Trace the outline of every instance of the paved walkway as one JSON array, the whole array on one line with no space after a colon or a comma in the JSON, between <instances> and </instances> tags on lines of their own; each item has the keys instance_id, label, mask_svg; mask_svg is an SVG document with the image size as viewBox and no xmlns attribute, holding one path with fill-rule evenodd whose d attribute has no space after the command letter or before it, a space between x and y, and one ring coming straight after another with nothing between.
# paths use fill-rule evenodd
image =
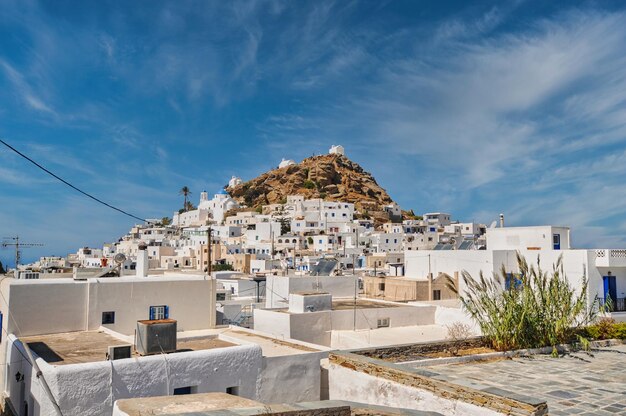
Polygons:
<instances>
[{"instance_id":1,"label":"paved walkway","mask_svg":"<svg viewBox=\"0 0 626 416\"><path fill-rule=\"evenodd\" d=\"M578 415L593 416L626 415L626 344L612 347L604 347L592 352L593 357L581 352L558 358L542 355L537 355L531 358L520 358L479 363L441 365L422 368L430 372L437 373L454 383L481 389L493 387L533 398L547 401L550 415Z\"/></svg>"}]
</instances>

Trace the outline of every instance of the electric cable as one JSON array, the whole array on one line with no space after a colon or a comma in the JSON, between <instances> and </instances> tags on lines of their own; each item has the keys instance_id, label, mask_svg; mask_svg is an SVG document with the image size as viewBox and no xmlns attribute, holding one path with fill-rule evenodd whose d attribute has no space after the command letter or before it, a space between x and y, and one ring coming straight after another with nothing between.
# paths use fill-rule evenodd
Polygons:
<instances>
[{"instance_id":1,"label":"electric cable","mask_svg":"<svg viewBox=\"0 0 626 416\"><path fill-rule=\"evenodd\" d=\"M147 220L134 215L128 212L114 206L80 189L52 172L34 160L18 150L4 141L5 140L0 139L0 143L2 144L20 156L33 164L37 167L58 180L80 193L97 202L121 213L135 219L139 220L143 222L147 222Z\"/></svg>"}]
</instances>

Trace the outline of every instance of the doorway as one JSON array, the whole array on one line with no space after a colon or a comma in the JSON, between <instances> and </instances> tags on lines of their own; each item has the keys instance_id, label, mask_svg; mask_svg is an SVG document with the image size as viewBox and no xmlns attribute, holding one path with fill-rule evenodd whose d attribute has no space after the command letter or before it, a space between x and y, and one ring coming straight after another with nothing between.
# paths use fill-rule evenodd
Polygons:
<instances>
[{"instance_id":1,"label":"doorway","mask_svg":"<svg viewBox=\"0 0 626 416\"><path fill-rule=\"evenodd\" d=\"M607 275L609 276L603 276L604 298L605 302L609 302L609 297L613 309L615 308L617 300L616 281L615 276Z\"/></svg>"}]
</instances>

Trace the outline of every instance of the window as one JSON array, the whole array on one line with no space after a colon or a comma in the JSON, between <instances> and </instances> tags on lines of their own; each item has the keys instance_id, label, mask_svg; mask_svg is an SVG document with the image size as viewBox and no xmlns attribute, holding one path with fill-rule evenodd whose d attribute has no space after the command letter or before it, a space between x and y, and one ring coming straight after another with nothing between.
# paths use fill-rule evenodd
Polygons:
<instances>
[{"instance_id":1,"label":"window","mask_svg":"<svg viewBox=\"0 0 626 416\"><path fill-rule=\"evenodd\" d=\"M225 301L226 299L226 294L224 293L217 293L216 296L216 300L219 301Z\"/></svg>"},{"instance_id":2,"label":"window","mask_svg":"<svg viewBox=\"0 0 626 416\"><path fill-rule=\"evenodd\" d=\"M169 307L166 305L161 305L159 306L150 306L149 313L149 319L151 320L168 319L169 317Z\"/></svg>"},{"instance_id":3,"label":"window","mask_svg":"<svg viewBox=\"0 0 626 416\"><path fill-rule=\"evenodd\" d=\"M385 291L385 283L379 283L379 291Z\"/></svg>"},{"instance_id":4,"label":"window","mask_svg":"<svg viewBox=\"0 0 626 416\"><path fill-rule=\"evenodd\" d=\"M441 290L433 290L433 300L441 300Z\"/></svg>"},{"instance_id":5,"label":"window","mask_svg":"<svg viewBox=\"0 0 626 416\"><path fill-rule=\"evenodd\" d=\"M173 394L174 395L183 395L195 393L197 389L197 387L193 386L185 386L187 387L183 387L175 388Z\"/></svg>"},{"instance_id":6,"label":"window","mask_svg":"<svg viewBox=\"0 0 626 416\"><path fill-rule=\"evenodd\" d=\"M378 328L389 327L390 325L390 318L381 318L377 320L377 326Z\"/></svg>"},{"instance_id":7,"label":"window","mask_svg":"<svg viewBox=\"0 0 626 416\"><path fill-rule=\"evenodd\" d=\"M115 312L113 311L105 311L107 312L102 312L102 324L114 324L115 322Z\"/></svg>"}]
</instances>

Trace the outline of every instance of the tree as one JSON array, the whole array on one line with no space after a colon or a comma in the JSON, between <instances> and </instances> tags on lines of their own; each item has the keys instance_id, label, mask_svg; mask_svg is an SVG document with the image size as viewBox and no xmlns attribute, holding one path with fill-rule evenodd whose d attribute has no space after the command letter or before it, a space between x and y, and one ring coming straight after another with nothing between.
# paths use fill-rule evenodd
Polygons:
<instances>
[{"instance_id":1,"label":"tree","mask_svg":"<svg viewBox=\"0 0 626 416\"><path fill-rule=\"evenodd\" d=\"M282 205L276 209L273 214L273 217L279 222L281 227L280 232L281 235L288 234L291 230L291 224L290 219L288 216L284 205Z\"/></svg>"},{"instance_id":2,"label":"tree","mask_svg":"<svg viewBox=\"0 0 626 416\"><path fill-rule=\"evenodd\" d=\"M188 210L188 198L192 193L188 187L189 186L184 186L180 189L179 194L184 196L184 201L183 210L186 211Z\"/></svg>"},{"instance_id":3,"label":"tree","mask_svg":"<svg viewBox=\"0 0 626 416\"><path fill-rule=\"evenodd\" d=\"M186 210L184 211L191 211L197 209L191 201L187 201L186 204Z\"/></svg>"},{"instance_id":4,"label":"tree","mask_svg":"<svg viewBox=\"0 0 626 416\"><path fill-rule=\"evenodd\" d=\"M3 266L2 262L0 260L0 274L5 274L6 272L6 271Z\"/></svg>"},{"instance_id":5,"label":"tree","mask_svg":"<svg viewBox=\"0 0 626 416\"><path fill-rule=\"evenodd\" d=\"M459 297L464 308L478 324L483 334L494 349L501 351L549 346L553 347L553 355L557 354L556 345L572 342L580 329L595 320L599 309L597 296L588 307L587 302L588 282L584 275L578 289L571 286L565 274L561 256L550 273L543 271L538 257L536 265L529 265L524 257L518 252L517 259L519 273L509 273L503 266L499 274L494 274L493 279L485 279L481 271L477 280L465 271L461 272L467 289ZM453 281L448 279L448 288L457 291Z\"/></svg>"},{"instance_id":6,"label":"tree","mask_svg":"<svg viewBox=\"0 0 626 416\"><path fill-rule=\"evenodd\" d=\"M216 272L217 271L232 271L234 270L232 265L230 264L215 264L213 265L212 266L212 271Z\"/></svg>"},{"instance_id":7,"label":"tree","mask_svg":"<svg viewBox=\"0 0 626 416\"><path fill-rule=\"evenodd\" d=\"M161 225L166 226L170 225L171 223L171 219L168 217L163 217L161 220Z\"/></svg>"}]
</instances>

